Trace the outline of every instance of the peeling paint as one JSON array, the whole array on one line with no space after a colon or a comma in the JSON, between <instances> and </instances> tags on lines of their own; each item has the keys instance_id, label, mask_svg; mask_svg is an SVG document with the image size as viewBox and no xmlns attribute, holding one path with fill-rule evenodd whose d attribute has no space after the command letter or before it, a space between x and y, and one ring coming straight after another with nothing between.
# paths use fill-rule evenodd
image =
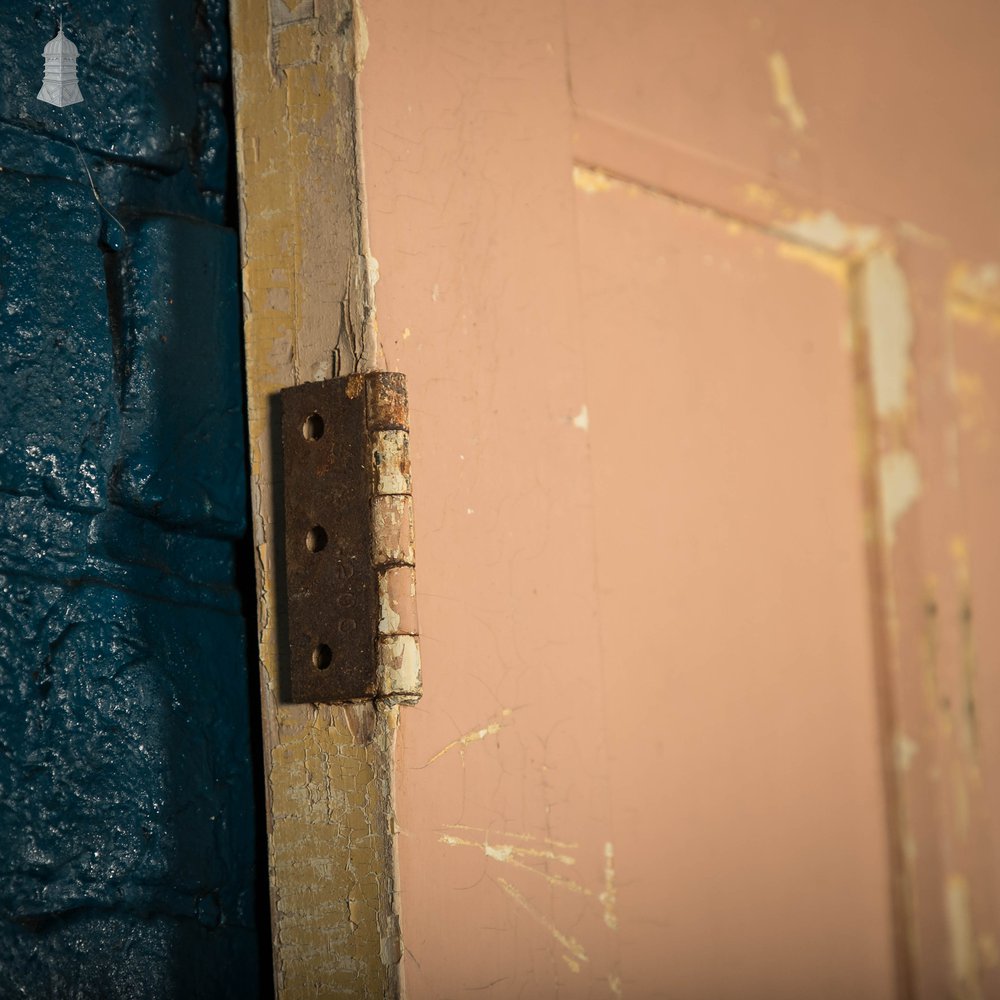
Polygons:
<instances>
[{"instance_id":1,"label":"peeling paint","mask_svg":"<svg viewBox=\"0 0 1000 1000\"><path fill-rule=\"evenodd\" d=\"M378 264L369 253L359 158L356 75L365 47L363 18L352 0L293 4L233 0L231 11L243 265L244 325L254 538L258 558L259 650L276 995L288 1000L326 996L391 997L399 995L399 942L393 830L393 762L398 709L367 704L349 707L286 704L279 699L277 617L272 611L277 573L272 536L273 479L271 398L278 389L296 382L373 368L376 356L373 288ZM295 17L275 31L268 8L295 12Z\"/></svg>"},{"instance_id":2,"label":"peeling paint","mask_svg":"<svg viewBox=\"0 0 1000 1000\"><path fill-rule=\"evenodd\" d=\"M380 691L391 697L402 697L409 701L413 700L412 693L421 690L421 664L418 639L411 635L389 635L379 639L379 653Z\"/></svg>"},{"instance_id":3,"label":"peeling paint","mask_svg":"<svg viewBox=\"0 0 1000 1000\"><path fill-rule=\"evenodd\" d=\"M922 488L919 468L916 459L910 451L898 450L883 455L879 461L879 476L881 495L881 508L883 537L887 546L894 545L896 529L899 521L918 499Z\"/></svg>"},{"instance_id":4,"label":"peeling paint","mask_svg":"<svg viewBox=\"0 0 1000 1000\"><path fill-rule=\"evenodd\" d=\"M879 250L867 257L862 272L865 319L868 334L876 414L881 418L902 415L907 411L914 332L909 292L905 276L898 263L889 251Z\"/></svg>"},{"instance_id":5,"label":"peeling paint","mask_svg":"<svg viewBox=\"0 0 1000 1000\"><path fill-rule=\"evenodd\" d=\"M600 170L579 165L574 165L572 172L574 186L579 190L589 194L595 194L607 192L621 186L620 182L616 181Z\"/></svg>"},{"instance_id":6,"label":"peeling paint","mask_svg":"<svg viewBox=\"0 0 1000 1000\"><path fill-rule=\"evenodd\" d=\"M862 255L871 251L879 244L882 238L881 230L877 226L848 224L831 211L827 210L819 213L803 212L794 221L781 223L778 227L779 231L832 253Z\"/></svg>"},{"instance_id":7,"label":"peeling paint","mask_svg":"<svg viewBox=\"0 0 1000 1000\"><path fill-rule=\"evenodd\" d=\"M608 985L611 992L614 997L619 998L623 997L623 993L621 977L615 974L609 974L607 978Z\"/></svg>"},{"instance_id":8,"label":"peeling paint","mask_svg":"<svg viewBox=\"0 0 1000 1000\"><path fill-rule=\"evenodd\" d=\"M572 419L573 426L586 432L589 428L589 413L587 405L583 404L580 410Z\"/></svg>"},{"instance_id":9,"label":"peeling paint","mask_svg":"<svg viewBox=\"0 0 1000 1000\"><path fill-rule=\"evenodd\" d=\"M774 101L782 111L794 132L802 134L807 127L807 117L795 94L786 57L778 50L768 56L768 66Z\"/></svg>"},{"instance_id":10,"label":"peeling paint","mask_svg":"<svg viewBox=\"0 0 1000 1000\"><path fill-rule=\"evenodd\" d=\"M947 281L949 292L956 295L987 301L991 300L1000 300L1000 263L992 262L974 264L964 260L959 260L950 267Z\"/></svg>"}]
</instances>

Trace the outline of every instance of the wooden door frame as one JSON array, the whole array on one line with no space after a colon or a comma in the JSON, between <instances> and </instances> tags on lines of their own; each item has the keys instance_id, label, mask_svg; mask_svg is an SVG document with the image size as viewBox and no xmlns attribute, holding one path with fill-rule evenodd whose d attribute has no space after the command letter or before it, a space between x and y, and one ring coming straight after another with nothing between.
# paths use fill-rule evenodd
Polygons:
<instances>
[{"instance_id":1,"label":"wooden door frame","mask_svg":"<svg viewBox=\"0 0 1000 1000\"><path fill-rule=\"evenodd\" d=\"M378 703L338 706L285 703L279 695L279 611L282 584L276 567L275 498L280 488L280 463L275 463L276 393L288 385L373 369L377 353L372 292L377 273L368 245L360 153L357 79L367 44L363 17L353 0L232 0L231 15L239 187L253 527L258 591L258 637L275 993L284 999L327 996L390 997L399 995L399 936L395 897L393 758L398 709Z\"/></svg>"}]
</instances>

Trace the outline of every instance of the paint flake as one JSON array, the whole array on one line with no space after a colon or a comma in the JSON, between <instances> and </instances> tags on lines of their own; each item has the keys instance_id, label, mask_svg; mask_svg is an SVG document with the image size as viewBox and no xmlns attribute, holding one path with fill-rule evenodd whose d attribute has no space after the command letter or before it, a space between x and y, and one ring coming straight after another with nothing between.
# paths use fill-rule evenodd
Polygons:
<instances>
[{"instance_id":1,"label":"paint flake","mask_svg":"<svg viewBox=\"0 0 1000 1000\"><path fill-rule=\"evenodd\" d=\"M869 338L876 413L882 418L903 414L907 409L914 331L908 286L902 269L889 251L878 251L867 257L863 273L865 319Z\"/></svg>"},{"instance_id":2,"label":"paint flake","mask_svg":"<svg viewBox=\"0 0 1000 1000\"><path fill-rule=\"evenodd\" d=\"M874 249L881 239L881 232L878 227L869 225L858 225L845 222L829 209L822 212L803 212L794 221L781 224L779 228L783 232L816 247L838 254L864 254Z\"/></svg>"},{"instance_id":3,"label":"paint flake","mask_svg":"<svg viewBox=\"0 0 1000 1000\"><path fill-rule=\"evenodd\" d=\"M606 174L599 170L574 164L572 173L575 187L579 190L589 194L605 193L621 185Z\"/></svg>"}]
</instances>

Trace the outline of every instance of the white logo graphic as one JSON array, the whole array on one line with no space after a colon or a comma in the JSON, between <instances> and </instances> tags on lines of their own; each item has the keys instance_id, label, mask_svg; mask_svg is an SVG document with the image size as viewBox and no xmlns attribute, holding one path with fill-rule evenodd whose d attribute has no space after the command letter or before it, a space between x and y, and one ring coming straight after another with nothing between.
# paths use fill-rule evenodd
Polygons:
<instances>
[{"instance_id":1,"label":"white logo graphic","mask_svg":"<svg viewBox=\"0 0 1000 1000\"><path fill-rule=\"evenodd\" d=\"M37 96L38 99L58 107L64 107L84 101L78 85L76 67L78 52L77 46L63 34L61 18L59 30L56 36L44 46L45 69L42 87Z\"/></svg>"}]
</instances>

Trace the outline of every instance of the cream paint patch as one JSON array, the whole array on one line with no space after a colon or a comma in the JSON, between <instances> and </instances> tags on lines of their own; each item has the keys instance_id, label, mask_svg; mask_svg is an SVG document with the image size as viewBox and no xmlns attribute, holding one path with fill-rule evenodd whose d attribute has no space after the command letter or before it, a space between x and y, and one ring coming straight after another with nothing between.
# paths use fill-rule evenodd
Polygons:
<instances>
[{"instance_id":1,"label":"cream paint patch","mask_svg":"<svg viewBox=\"0 0 1000 1000\"><path fill-rule=\"evenodd\" d=\"M794 237L811 245L839 254L864 254L876 247L881 239L881 231L877 226L849 224L845 222L829 209L819 213L803 213L793 222L779 224L778 229L783 233Z\"/></svg>"},{"instance_id":2,"label":"cream paint patch","mask_svg":"<svg viewBox=\"0 0 1000 1000\"><path fill-rule=\"evenodd\" d=\"M603 193L612 190L622 185L599 170L574 164L572 173L574 185L577 189L590 194Z\"/></svg>"},{"instance_id":3,"label":"cream paint patch","mask_svg":"<svg viewBox=\"0 0 1000 1000\"><path fill-rule=\"evenodd\" d=\"M919 750L919 746L912 738L901 732L896 734L893 746L894 763L898 771L905 773L909 770Z\"/></svg>"},{"instance_id":4,"label":"cream paint patch","mask_svg":"<svg viewBox=\"0 0 1000 1000\"><path fill-rule=\"evenodd\" d=\"M915 458L911 452L902 449L884 454L879 461L879 472L883 536L888 547L894 544L896 529L899 521L918 499L922 488L920 472Z\"/></svg>"},{"instance_id":5,"label":"cream paint patch","mask_svg":"<svg viewBox=\"0 0 1000 1000\"><path fill-rule=\"evenodd\" d=\"M585 403L576 415L572 419L573 426L586 432L589 428L589 413L588 408Z\"/></svg>"},{"instance_id":6,"label":"cream paint patch","mask_svg":"<svg viewBox=\"0 0 1000 1000\"><path fill-rule=\"evenodd\" d=\"M950 293L977 299L987 300L1000 298L1000 263L990 262L975 265L967 261L957 261L949 271L948 286Z\"/></svg>"},{"instance_id":7,"label":"cream paint patch","mask_svg":"<svg viewBox=\"0 0 1000 1000\"><path fill-rule=\"evenodd\" d=\"M980 299L967 297L957 294L950 294L947 300L947 309L949 318L971 326L978 327L986 331L991 338L997 337L1000 333L1000 307L989 302Z\"/></svg>"},{"instance_id":8,"label":"cream paint patch","mask_svg":"<svg viewBox=\"0 0 1000 1000\"><path fill-rule=\"evenodd\" d=\"M421 665L418 641L416 637L409 635L392 635L381 640L379 650L384 689L391 693L417 691L421 683Z\"/></svg>"},{"instance_id":9,"label":"cream paint patch","mask_svg":"<svg viewBox=\"0 0 1000 1000\"><path fill-rule=\"evenodd\" d=\"M914 330L908 285L902 269L889 251L879 250L866 257L862 273L865 317L869 340L876 414L882 418L900 415L907 410Z\"/></svg>"},{"instance_id":10,"label":"cream paint patch","mask_svg":"<svg viewBox=\"0 0 1000 1000\"><path fill-rule=\"evenodd\" d=\"M802 133L807 125L807 117L794 92L789 66L783 53L776 51L771 53L768 59L768 67L774 100L784 114L789 124L796 133Z\"/></svg>"}]
</instances>

